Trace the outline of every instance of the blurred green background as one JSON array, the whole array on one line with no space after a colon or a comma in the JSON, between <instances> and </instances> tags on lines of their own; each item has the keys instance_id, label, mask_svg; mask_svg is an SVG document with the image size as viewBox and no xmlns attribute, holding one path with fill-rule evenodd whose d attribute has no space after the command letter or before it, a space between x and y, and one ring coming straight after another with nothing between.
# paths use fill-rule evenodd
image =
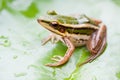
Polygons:
<instances>
[{"instance_id":1,"label":"blurred green background","mask_svg":"<svg viewBox=\"0 0 120 80\"><path fill-rule=\"evenodd\" d=\"M120 15L120 0L0 0L0 80L120 80L120 51L119 53L120 47ZM55 10L60 14L68 15L69 14L79 14L84 13L89 16L100 19L107 25L107 39L108 45L104 53L92 63L89 63L81 67L76 67L76 65L80 63L86 59L89 55L89 51L84 47L77 48L72 56L68 62L68 63L60 67L54 68L50 67L46 67L44 64L51 62L53 62L49 59L54 55L58 55L58 54L63 56L67 48L67 47L60 42L56 44L53 44L49 43L44 46L41 46L41 40L46 37L47 37L50 32L43 28L38 24L36 20L41 16L45 14L49 10Z\"/></svg>"}]
</instances>

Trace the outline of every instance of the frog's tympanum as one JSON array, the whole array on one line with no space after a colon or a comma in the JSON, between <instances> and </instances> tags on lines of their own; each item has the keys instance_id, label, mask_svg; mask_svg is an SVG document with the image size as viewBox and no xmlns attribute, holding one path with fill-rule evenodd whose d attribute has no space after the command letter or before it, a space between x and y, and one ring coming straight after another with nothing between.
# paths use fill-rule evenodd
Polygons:
<instances>
[{"instance_id":1,"label":"frog's tympanum","mask_svg":"<svg viewBox=\"0 0 120 80\"><path fill-rule=\"evenodd\" d=\"M73 53L76 47L77 47L81 46L86 45L87 49L89 50L91 54L89 58L84 62L81 64L79 65L82 65L86 63L90 62L96 59L104 50L106 46L106 34L107 30L105 25L103 24L101 20L96 19L92 18L89 17L84 14L76 16L69 16L61 15L57 14L55 11L51 11L45 16L44 16L37 20L40 25L41 25L52 33L51 35L44 39L43 45L47 43L49 41L55 42L62 41L68 48L64 56L64 57L59 56L55 56L51 59L58 62L54 63L46 64L48 66L59 66L65 64L69 59Z\"/></svg>"}]
</instances>

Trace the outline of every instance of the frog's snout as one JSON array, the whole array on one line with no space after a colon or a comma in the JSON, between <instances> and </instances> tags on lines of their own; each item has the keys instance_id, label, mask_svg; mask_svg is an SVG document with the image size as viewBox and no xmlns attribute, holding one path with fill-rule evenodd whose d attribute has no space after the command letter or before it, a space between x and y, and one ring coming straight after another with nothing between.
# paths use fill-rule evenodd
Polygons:
<instances>
[{"instance_id":1,"label":"frog's snout","mask_svg":"<svg viewBox=\"0 0 120 80\"><path fill-rule=\"evenodd\" d=\"M42 20L41 19L37 19L38 23L42 22Z\"/></svg>"},{"instance_id":2,"label":"frog's snout","mask_svg":"<svg viewBox=\"0 0 120 80\"><path fill-rule=\"evenodd\" d=\"M47 23L49 22L42 19L37 19L38 23L42 24L43 23Z\"/></svg>"}]
</instances>

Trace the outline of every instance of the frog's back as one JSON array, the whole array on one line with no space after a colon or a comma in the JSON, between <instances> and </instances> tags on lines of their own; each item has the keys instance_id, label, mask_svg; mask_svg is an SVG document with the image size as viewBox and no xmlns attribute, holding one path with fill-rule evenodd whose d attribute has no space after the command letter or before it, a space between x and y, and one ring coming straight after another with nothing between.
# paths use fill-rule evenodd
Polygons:
<instances>
[{"instance_id":1,"label":"frog's back","mask_svg":"<svg viewBox=\"0 0 120 80\"><path fill-rule=\"evenodd\" d=\"M82 34L89 35L98 29L98 26L96 26L93 24L91 22L87 16L85 15L79 15L78 17L72 16L70 16L60 15L53 11L53 12L48 13L48 15L47 15L42 19L48 24L47 28L50 27L52 27L54 32L56 29L59 33L63 34L67 33L72 34Z\"/></svg>"},{"instance_id":2,"label":"frog's back","mask_svg":"<svg viewBox=\"0 0 120 80\"><path fill-rule=\"evenodd\" d=\"M79 24L78 20L77 19L77 18L70 16L57 15L55 15L56 18L59 23L64 24Z\"/></svg>"},{"instance_id":3,"label":"frog's back","mask_svg":"<svg viewBox=\"0 0 120 80\"><path fill-rule=\"evenodd\" d=\"M54 20L58 22L60 23L58 24L68 24L73 25L71 24L76 25L84 23L88 23L89 21L87 17L84 17L87 15L82 14L76 17L74 16L70 16L69 14L69 16L57 14L55 11L48 11L47 15L48 13L48 18L52 21L53 20L54 22Z\"/></svg>"}]
</instances>

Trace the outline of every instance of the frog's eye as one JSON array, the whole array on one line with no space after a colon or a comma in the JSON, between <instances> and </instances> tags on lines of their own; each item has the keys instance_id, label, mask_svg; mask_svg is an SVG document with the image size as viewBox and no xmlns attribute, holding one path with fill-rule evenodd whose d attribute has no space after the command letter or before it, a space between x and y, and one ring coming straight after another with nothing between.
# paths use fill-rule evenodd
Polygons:
<instances>
[{"instance_id":1,"label":"frog's eye","mask_svg":"<svg viewBox=\"0 0 120 80\"><path fill-rule=\"evenodd\" d=\"M65 32L65 29L63 28L62 27L59 31L63 33Z\"/></svg>"},{"instance_id":2,"label":"frog's eye","mask_svg":"<svg viewBox=\"0 0 120 80\"><path fill-rule=\"evenodd\" d=\"M51 21L51 25L55 27L59 25L58 24L56 21L53 21L52 23Z\"/></svg>"}]
</instances>

